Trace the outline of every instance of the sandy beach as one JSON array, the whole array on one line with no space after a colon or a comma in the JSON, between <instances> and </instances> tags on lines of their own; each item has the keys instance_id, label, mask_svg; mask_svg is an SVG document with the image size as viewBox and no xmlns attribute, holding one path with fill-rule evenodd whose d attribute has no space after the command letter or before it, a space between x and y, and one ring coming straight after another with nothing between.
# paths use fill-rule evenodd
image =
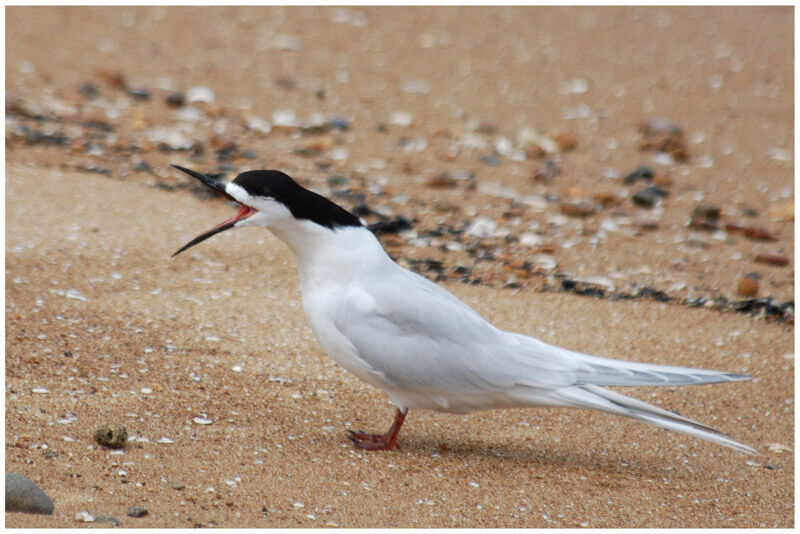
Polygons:
<instances>
[{"instance_id":1,"label":"sandy beach","mask_svg":"<svg viewBox=\"0 0 800 534\"><path fill-rule=\"evenodd\" d=\"M321 8L9 7L6 11L6 331L5 471L24 474L45 491L56 505L52 516L5 513L7 527L589 527L794 527L794 79L793 8ZM624 393L708 424L757 449L753 456L607 414L562 410L502 410L465 415L410 411L396 451L371 453L354 450L345 430L385 431L394 410L387 396L344 371L323 352L305 321L293 257L287 247L261 228L225 233L171 259L178 247L236 212L171 168L170 162L231 179L247 169L276 168L365 217L396 261L434 279L496 325L574 350L628 360L717 369L753 375L748 382L681 388L627 388ZM119 451L94 442L94 429L108 422L125 424L130 441ZM148 509L142 518L127 515L133 505Z\"/></svg>"}]
</instances>

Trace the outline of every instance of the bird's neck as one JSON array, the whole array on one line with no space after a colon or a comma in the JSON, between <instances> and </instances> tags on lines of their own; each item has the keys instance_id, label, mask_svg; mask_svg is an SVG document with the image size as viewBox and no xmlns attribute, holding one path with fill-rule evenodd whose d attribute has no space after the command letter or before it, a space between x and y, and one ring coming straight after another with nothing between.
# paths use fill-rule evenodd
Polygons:
<instances>
[{"instance_id":1,"label":"bird's neck","mask_svg":"<svg viewBox=\"0 0 800 534\"><path fill-rule=\"evenodd\" d=\"M363 227L348 226L331 229L309 221L293 221L291 228L280 225L271 226L269 230L290 247L294 254L303 287L336 284L359 278L368 270L391 261L376 237Z\"/></svg>"}]
</instances>

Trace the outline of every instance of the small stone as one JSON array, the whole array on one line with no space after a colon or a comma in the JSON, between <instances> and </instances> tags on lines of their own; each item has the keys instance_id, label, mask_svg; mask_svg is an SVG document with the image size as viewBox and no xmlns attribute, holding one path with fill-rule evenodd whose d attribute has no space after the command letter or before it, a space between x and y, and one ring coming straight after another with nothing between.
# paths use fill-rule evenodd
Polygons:
<instances>
[{"instance_id":1,"label":"small stone","mask_svg":"<svg viewBox=\"0 0 800 534\"><path fill-rule=\"evenodd\" d=\"M181 92L176 91L168 94L165 99L166 104L171 107L181 107L185 105L186 101L186 96Z\"/></svg>"},{"instance_id":2,"label":"small stone","mask_svg":"<svg viewBox=\"0 0 800 534\"><path fill-rule=\"evenodd\" d=\"M466 230L466 234L484 239L492 237L496 231L497 225L496 221L487 217L480 216L475 218Z\"/></svg>"},{"instance_id":3,"label":"small stone","mask_svg":"<svg viewBox=\"0 0 800 534\"><path fill-rule=\"evenodd\" d=\"M657 204L667 194L666 190L660 188L656 186L650 186L639 191L632 196L632 201L637 205L642 207L651 208Z\"/></svg>"},{"instance_id":4,"label":"small stone","mask_svg":"<svg viewBox=\"0 0 800 534\"><path fill-rule=\"evenodd\" d=\"M247 127L252 130L256 131L263 134L268 134L271 132L272 128L271 124L268 121L261 117L256 116L252 116L247 119Z\"/></svg>"},{"instance_id":5,"label":"small stone","mask_svg":"<svg viewBox=\"0 0 800 534\"><path fill-rule=\"evenodd\" d=\"M600 191L593 194L592 197L593 200L601 204L605 208L616 205L620 204L622 200L616 193L608 191Z\"/></svg>"},{"instance_id":6,"label":"small stone","mask_svg":"<svg viewBox=\"0 0 800 534\"><path fill-rule=\"evenodd\" d=\"M721 212L720 208L716 206L710 205L699 205L693 210L692 217L694 219L705 219L716 220L720 218Z\"/></svg>"},{"instance_id":7,"label":"small stone","mask_svg":"<svg viewBox=\"0 0 800 534\"><path fill-rule=\"evenodd\" d=\"M547 270L555 269L557 266L557 261L551 254L541 253L534 256L533 263L538 267L542 269Z\"/></svg>"},{"instance_id":8,"label":"small stone","mask_svg":"<svg viewBox=\"0 0 800 534\"><path fill-rule=\"evenodd\" d=\"M231 140L223 136L218 134L214 134L209 141L212 147L216 150L220 151L229 150L235 147L234 142Z\"/></svg>"},{"instance_id":9,"label":"small stone","mask_svg":"<svg viewBox=\"0 0 800 534\"><path fill-rule=\"evenodd\" d=\"M554 139L560 150L560 151L564 152L574 150L577 146L578 141L574 135L567 133L558 133Z\"/></svg>"},{"instance_id":10,"label":"small stone","mask_svg":"<svg viewBox=\"0 0 800 534\"><path fill-rule=\"evenodd\" d=\"M413 118L411 114L407 112L399 111L395 111L390 114L389 119L390 124L404 128L409 126L412 124Z\"/></svg>"},{"instance_id":11,"label":"small stone","mask_svg":"<svg viewBox=\"0 0 800 534\"><path fill-rule=\"evenodd\" d=\"M548 183L552 181L552 179L561 174L561 168L558 162L552 159L548 159L542 167L537 168L532 177L533 181Z\"/></svg>"},{"instance_id":12,"label":"small stone","mask_svg":"<svg viewBox=\"0 0 800 534\"><path fill-rule=\"evenodd\" d=\"M760 253L755 256L755 262L767 264L777 266L784 266L789 265L790 259L786 256L780 254L774 253Z\"/></svg>"},{"instance_id":13,"label":"small stone","mask_svg":"<svg viewBox=\"0 0 800 534\"><path fill-rule=\"evenodd\" d=\"M428 186L438 188L443 188L454 187L457 185L457 181L453 178L451 174L445 171L444 171L429 179L428 178L427 184Z\"/></svg>"},{"instance_id":14,"label":"small stone","mask_svg":"<svg viewBox=\"0 0 800 534\"><path fill-rule=\"evenodd\" d=\"M779 453L784 452L792 452L792 448L786 445L778 443L770 443L768 446L768 450Z\"/></svg>"},{"instance_id":15,"label":"small stone","mask_svg":"<svg viewBox=\"0 0 800 534\"><path fill-rule=\"evenodd\" d=\"M89 99L93 100L99 97L99 92L96 86L90 83L87 83L80 86L78 90L80 94Z\"/></svg>"},{"instance_id":16,"label":"small stone","mask_svg":"<svg viewBox=\"0 0 800 534\"><path fill-rule=\"evenodd\" d=\"M68 298L83 301L89 300L80 292L76 289L70 287L65 293L64 297Z\"/></svg>"},{"instance_id":17,"label":"small stone","mask_svg":"<svg viewBox=\"0 0 800 534\"><path fill-rule=\"evenodd\" d=\"M76 514L75 519L76 521L85 522L93 522L95 521L95 517L88 512L87 511L83 511Z\"/></svg>"},{"instance_id":18,"label":"small stone","mask_svg":"<svg viewBox=\"0 0 800 534\"><path fill-rule=\"evenodd\" d=\"M148 514L147 508L143 506L132 506L128 511L128 516L136 518L142 517Z\"/></svg>"},{"instance_id":19,"label":"small stone","mask_svg":"<svg viewBox=\"0 0 800 534\"><path fill-rule=\"evenodd\" d=\"M753 240L766 241L773 241L777 240L776 236L767 229L762 226L744 224L736 222L730 222L725 225L726 230L730 232L738 232Z\"/></svg>"},{"instance_id":20,"label":"small stone","mask_svg":"<svg viewBox=\"0 0 800 534\"><path fill-rule=\"evenodd\" d=\"M650 181L654 179L655 173L649 166L643 165L634 170L624 177L623 182L627 185L631 185L639 180Z\"/></svg>"},{"instance_id":21,"label":"small stone","mask_svg":"<svg viewBox=\"0 0 800 534\"><path fill-rule=\"evenodd\" d=\"M560 211L565 215L576 217L586 217L592 215L597 211L597 207L595 203L591 201L580 199L575 200L570 200L562 202L560 206Z\"/></svg>"},{"instance_id":22,"label":"small stone","mask_svg":"<svg viewBox=\"0 0 800 534\"><path fill-rule=\"evenodd\" d=\"M129 96L136 100L145 101L149 100L150 96L150 92L148 89L141 87L129 87L127 90Z\"/></svg>"},{"instance_id":23,"label":"small stone","mask_svg":"<svg viewBox=\"0 0 800 534\"><path fill-rule=\"evenodd\" d=\"M212 104L215 99L215 94L213 90L205 86L196 86L189 89L186 94L186 100L190 103L197 103Z\"/></svg>"},{"instance_id":24,"label":"small stone","mask_svg":"<svg viewBox=\"0 0 800 534\"><path fill-rule=\"evenodd\" d=\"M213 421L207 418L198 416L193 418L193 422L196 424L201 425L209 425L213 423Z\"/></svg>"},{"instance_id":25,"label":"small stone","mask_svg":"<svg viewBox=\"0 0 800 534\"><path fill-rule=\"evenodd\" d=\"M350 129L350 125L348 121L344 118L340 116L332 116L329 120L329 125L332 130L346 131Z\"/></svg>"},{"instance_id":26,"label":"small stone","mask_svg":"<svg viewBox=\"0 0 800 534\"><path fill-rule=\"evenodd\" d=\"M98 76L106 83L112 87L116 89L124 89L126 86L126 82L123 74L117 71L112 71L103 69L98 72Z\"/></svg>"},{"instance_id":27,"label":"small stone","mask_svg":"<svg viewBox=\"0 0 800 534\"><path fill-rule=\"evenodd\" d=\"M539 145L533 142L529 142L524 145L523 150L527 158L532 159L538 159L542 158L546 155L546 151Z\"/></svg>"},{"instance_id":28,"label":"small stone","mask_svg":"<svg viewBox=\"0 0 800 534\"><path fill-rule=\"evenodd\" d=\"M486 156L480 159L482 160L480 161L487 165L492 166L499 166L501 162L499 157L493 155L491 156Z\"/></svg>"},{"instance_id":29,"label":"small stone","mask_svg":"<svg viewBox=\"0 0 800 534\"><path fill-rule=\"evenodd\" d=\"M96 429L93 434L94 438L100 445L116 449L122 448L127 444L128 434L126 427L124 425L115 423L109 423L101 426Z\"/></svg>"},{"instance_id":30,"label":"small stone","mask_svg":"<svg viewBox=\"0 0 800 534\"><path fill-rule=\"evenodd\" d=\"M653 184L659 187L663 188L667 188L673 186L673 180L668 176L660 174L656 174L653 178Z\"/></svg>"},{"instance_id":31,"label":"small stone","mask_svg":"<svg viewBox=\"0 0 800 534\"><path fill-rule=\"evenodd\" d=\"M51 515L54 510L54 504L44 491L29 479L23 475L16 473L6 473L5 480L5 508L6 512L17 512L30 513L44 515Z\"/></svg>"},{"instance_id":32,"label":"small stone","mask_svg":"<svg viewBox=\"0 0 800 534\"><path fill-rule=\"evenodd\" d=\"M754 297L757 295L759 287L758 281L750 277L745 277L740 280L737 287L737 293L742 296L749 297Z\"/></svg>"}]
</instances>

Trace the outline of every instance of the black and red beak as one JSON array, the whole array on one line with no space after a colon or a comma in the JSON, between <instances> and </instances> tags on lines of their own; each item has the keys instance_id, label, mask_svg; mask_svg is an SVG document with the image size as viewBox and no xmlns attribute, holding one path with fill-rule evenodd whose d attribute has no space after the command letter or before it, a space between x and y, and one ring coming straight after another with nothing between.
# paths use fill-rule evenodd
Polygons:
<instances>
[{"instance_id":1,"label":"black and red beak","mask_svg":"<svg viewBox=\"0 0 800 534\"><path fill-rule=\"evenodd\" d=\"M174 257L193 246L198 244L216 234L234 227L238 221L245 219L257 211L247 206L240 204L240 208L236 215L206 232L198 236L189 242L171 256ZM236 200L227 193L225 189L226 185L213 177L185 168L173 164L171 166L199 180L204 184L229 200L236 202Z\"/></svg>"}]
</instances>

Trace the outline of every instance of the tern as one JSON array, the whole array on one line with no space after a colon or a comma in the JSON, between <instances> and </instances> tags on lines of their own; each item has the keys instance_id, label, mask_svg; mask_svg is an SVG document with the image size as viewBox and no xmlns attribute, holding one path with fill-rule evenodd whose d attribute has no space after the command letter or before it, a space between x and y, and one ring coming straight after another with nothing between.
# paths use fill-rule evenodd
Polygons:
<instances>
[{"instance_id":1,"label":"tern","mask_svg":"<svg viewBox=\"0 0 800 534\"><path fill-rule=\"evenodd\" d=\"M746 375L674 366L629 362L584 354L551 345L528 336L500 330L439 285L396 264L361 219L326 198L305 188L281 171L257 170L241 173L230 183L172 164L240 206L235 216L188 242L174 256L219 233L236 227L265 227L290 248L296 260L305 315L312 330L324 350L339 364L362 380L386 392L396 407L394 422L385 434L347 431L356 448L388 451L398 446L398 435L409 409L425 409L461 414L484 409L532 407L586 408L624 416L714 442L749 454L756 451L715 429L672 412L604 388L616 386L671 386L741 381L751 378Z\"/></svg>"}]
</instances>

